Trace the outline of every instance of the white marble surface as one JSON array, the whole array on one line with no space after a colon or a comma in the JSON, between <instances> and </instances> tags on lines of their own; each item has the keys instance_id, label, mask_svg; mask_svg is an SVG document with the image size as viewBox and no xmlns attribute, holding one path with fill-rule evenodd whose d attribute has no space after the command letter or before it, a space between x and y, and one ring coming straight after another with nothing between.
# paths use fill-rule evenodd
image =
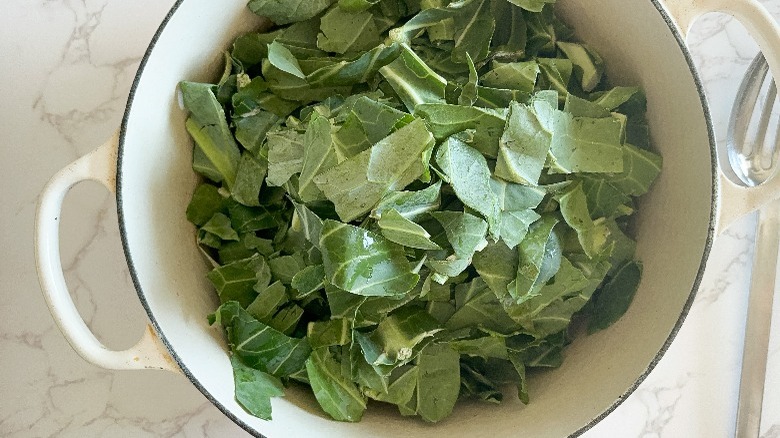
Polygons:
<instances>
[{"instance_id":1,"label":"white marble surface","mask_svg":"<svg viewBox=\"0 0 780 438\"><path fill-rule=\"evenodd\" d=\"M3 206L0 215L0 298L0 436L19 437L71 436L85 437L160 436L192 437L245 436L244 432L227 419L182 377L160 372L110 372L88 365L69 347L50 317L40 293L33 261L32 236L35 201L44 184L56 171L108 138L119 124L131 81L146 45L174 0L141 0L130 2L103 0L4 0L0 22L0 167L0 198ZM651 375L626 402L585 436L589 437L727 437L733 435L749 276L755 223L752 217L733 225L715 244L703 285L689 316L673 345ZM141 335L146 318L133 290L121 250L113 198L97 184L85 183L75 188L67 198L62 218L62 255L67 279L80 311L97 336L111 348L127 347ZM696 25L690 41L709 94L718 135L723 139L728 113L739 79L757 49L741 26L729 18L718 14L707 16ZM780 437L780 313L780 299L777 299L768 380L762 438ZM780 18L780 0L768 0L763 2Z\"/></svg>"}]
</instances>

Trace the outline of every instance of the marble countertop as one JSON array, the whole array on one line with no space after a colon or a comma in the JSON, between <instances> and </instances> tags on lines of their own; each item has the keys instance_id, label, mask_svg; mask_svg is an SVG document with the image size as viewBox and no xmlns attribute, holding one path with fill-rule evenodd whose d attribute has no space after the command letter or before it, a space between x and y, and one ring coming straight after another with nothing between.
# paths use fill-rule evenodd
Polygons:
<instances>
[{"instance_id":1,"label":"marble countertop","mask_svg":"<svg viewBox=\"0 0 780 438\"><path fill-rule=\"evenodd\" d=\"M0 190L3 207L0 216L0 280L0 436L17 437L73 436L84 437L168 437L243 436L247 435L209 403L185 378L160 371L118 372L102 370L85 362L67 344L45 307L35 272L32 243L34 213L37 197L46 181L58 170L103 142L119 125L130 85L146 45L174 0L139 0L131 2L103 0L5 0L0 18L0 97L0 167ZM656 369L620 407L585 435L591 437L727 437L733 435L755 224L754 216L738 222L716 241L703 284L685 324ZM113 348L126 348L142 334L146 317L134 293L121 248L113 197L96 183L78 185L66 199L61 222L61 252L67 280L80 312L101 341ZM719 138L724 138L728 115L742 74L757 50L744 28L729 17L713 13L698 21L689 40L707 89ZM770 352L768 389L765 398L762 438L780 437L780 362L780 299L776 299L774 332ZM766 6L780 19L780 0L765 0Z\"/></svg>"}]
</instances>

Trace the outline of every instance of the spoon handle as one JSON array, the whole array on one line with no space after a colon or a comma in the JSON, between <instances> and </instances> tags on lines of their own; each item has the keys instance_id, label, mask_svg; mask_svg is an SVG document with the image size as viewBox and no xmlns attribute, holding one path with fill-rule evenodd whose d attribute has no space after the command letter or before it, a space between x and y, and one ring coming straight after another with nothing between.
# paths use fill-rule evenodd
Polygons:
<instances>
[{"instance_id":1,"label":"spoon handle","mask_svg":"<svg viewBox=\"0 0 780 438\"><path fill-rule=\"evenodd\" d=\"M761 209L759 215L748 308L743 355L735 436L739 438L758 438L760 430L761 416L769 344L778 255L780 243L780 201L774 201Z\"/></svg>"}]
</instances>

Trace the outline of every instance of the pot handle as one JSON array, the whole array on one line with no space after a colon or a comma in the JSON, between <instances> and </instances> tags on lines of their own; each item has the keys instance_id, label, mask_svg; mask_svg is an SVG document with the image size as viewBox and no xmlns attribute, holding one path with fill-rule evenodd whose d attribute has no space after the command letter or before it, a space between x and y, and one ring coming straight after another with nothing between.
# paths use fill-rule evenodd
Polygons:
<instances>
[{"instance_id":1,"label":"pot handle","mask_svg":"<svg viewBox=\"0 0 780 438\"><path fill-rule=\"evenodd\" d=\"M722 12L731 15L740 21L754 37L765 57L775 78L780 78L780 27L773 17L758 0L663 0L664 6L676 23L683 38L687 37L688 32L697 18L708 12ZM780 198L780 178L773 178L758 187L747 187L728 175L719 167L718 183L720 188L719 211L715 233L720 234L731 224L747 214L757 210L768 203ZM723 159L720 166L725 164Z\"/></svg>"},{"instance_id":2,"label":"pot handle","mask_svg":"<svg viewBox=\"0 0 780 438\"><path fill-rule=\"evenodd\" d=\"M116 164L119 136L118 130L109 140L97 149L73 162L55 175L48 183L41 194L36 214L35 227L35 255L39 279L45 300L55 321L70 344L83 359L102 368L118 370L143 369L156 369L181 372L149 323L138 344L124 351L113 351L104 346L92 333L80 315L67 288L61 264L59 246L59 219L64 198L68 191L77 183L87 180L99 181L114 194L116 183Z\"/></svg>"}]
</instances>

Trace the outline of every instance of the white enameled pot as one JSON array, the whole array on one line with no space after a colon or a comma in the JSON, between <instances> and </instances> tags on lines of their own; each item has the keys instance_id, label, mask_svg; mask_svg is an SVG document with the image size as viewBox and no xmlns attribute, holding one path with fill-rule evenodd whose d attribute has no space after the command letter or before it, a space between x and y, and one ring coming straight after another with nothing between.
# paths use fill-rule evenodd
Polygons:
<instances>
[{"instance_id":1,"label":"white enameled pot","mask_svg":"<svg viewBox=\"0 0 780 438\"><path fill-rule=\"evenodd\" d=\"M580 434L609 413L636 388L663 355L683 321L699 285L714 237L735 219L780 196L780 177L759 188L739 188L720 168L706 101L684 39L691 22L704 12L721 11L735 15L750 29L767 57L776 77L780 77L780 29L756 0L559 0L556 8L582 39L596 48L606 61L608 74L616 84L639 84L648 93L648 114L654 145L664 157L664 171L650 194L643 198L635 227L639 257L644 263L644 278L630 310L615 326L594 335L580 337L568 348L563 367L534 375L530 382L531 403L525 406L511 396L499 406L462 402L450 418L434 426L398 415L393 409L372 404L361 423L348 424L329 421L306 391L293 389L273 403L273 422L250 417L235 401L231 368L221 330L207 325L206 317L219 303L204 275L207 270L184 212L198 179L191 169L192 144L184 128L185 113L180 106L176 90L179 80L210 81L219 76L224 51L237 35L257 28L262 22L247 10L245 0L179 0L166 18L149 47L134 82L121 128L115 137L55 175L41 196L36 222L36 257L41 285L52 315L75 350L88 361L109 369L162 369L183 374L220 409L252 435L274 437L378 437L505 436L558 437ZM64 196L73 185L87 179L97 180L115 192L124 251L137 292L151 322L142 340L126 351L110 351L100 343L79 316L66 287L59 258L58 219Z\"/></svg>"}]
</instances>

